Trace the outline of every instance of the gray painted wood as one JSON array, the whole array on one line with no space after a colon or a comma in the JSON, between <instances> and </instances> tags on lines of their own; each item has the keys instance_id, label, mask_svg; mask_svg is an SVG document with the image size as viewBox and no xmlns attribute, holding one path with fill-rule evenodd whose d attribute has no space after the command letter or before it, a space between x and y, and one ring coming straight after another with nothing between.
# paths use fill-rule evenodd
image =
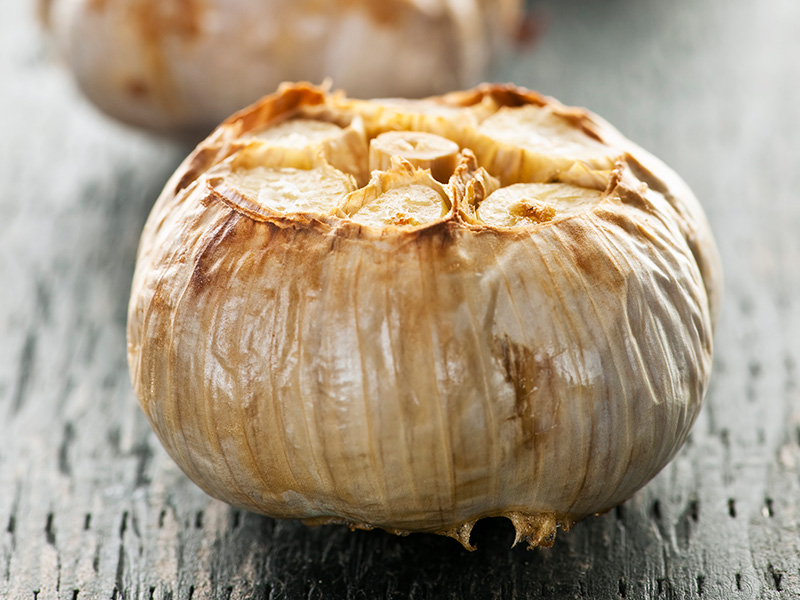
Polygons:
<instances>
[{"instance_id":1,"label":"gray painted wood","mask_svg":"<svg viewBox=\"0 0 800 600\"><path fill-rule=\"evenodd\" d=\"M654 481L618 510L580 523L548 550L510 549L512 529L504 520L481 521L472 537L480 549L469 555L453 540L424 535L399 538L380 532L351 532L341 527L308 528L237 511L207 497L189 482L163 452L138 408L128 382L123 328L137 237L155 195L188 149L131 131L100 117L77 93L38 29L30 2L0 3L0 474L0 597L18 599L361 598L800 598L800 341L800 4L794 0L614 0L587 2L550 0L533 7L548 19L548 31L533 52L499 66L495 76L537 89L570 103L589 106L676 168L701 197L717 236L726 269L726 298L718 330L715 372L706 405L684 450Z\"/></svg>"}]
</instances>

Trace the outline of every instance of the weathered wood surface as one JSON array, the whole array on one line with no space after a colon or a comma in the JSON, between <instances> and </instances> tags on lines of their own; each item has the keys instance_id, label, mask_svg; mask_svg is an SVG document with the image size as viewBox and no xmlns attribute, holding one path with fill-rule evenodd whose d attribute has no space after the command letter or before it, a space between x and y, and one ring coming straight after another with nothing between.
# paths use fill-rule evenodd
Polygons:
<instances>
[{"instance_id":1,"label":"weathered wood surface","mask_svg":"<svg viewBox=\"0 0 800 600\"><path fill-rule=\"evenodd\" d=\"M590 106L681 172L706 206L726 267L726 298L718 330L715 372L707 403L684 450L652 483L616 511L580 524L548 550L510 549L512 527L500 519L479 523L473 537L480 550L469 555L453 540L424 535L399 538L380 532L351 532L338 526L314 529L239 512L212 500L187 481L163 452L138 408L129 385L125 357L125 311L138 233L156 194L187 149L132 132L98 116L76 92L35 25L32 2L0 2L0 473L0 597L13 599L86 598L216 598L800 598L800 267L800 4L795 0L627 0L550 2L535 5L549 16L549 30L534 53L503 65L496 74L576 104Z\"/></svg>"}]
</instances>

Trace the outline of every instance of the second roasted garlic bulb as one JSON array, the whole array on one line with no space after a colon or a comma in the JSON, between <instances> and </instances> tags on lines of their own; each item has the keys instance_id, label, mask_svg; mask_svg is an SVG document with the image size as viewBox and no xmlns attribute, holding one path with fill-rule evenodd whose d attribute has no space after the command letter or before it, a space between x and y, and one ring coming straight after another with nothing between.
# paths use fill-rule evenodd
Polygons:
<instances>
[{"instance_id":1,"label":"second roasted garlic bulb","mask_svg":"<svg viewBox=\"0 0 800 600\"><path fill-rule=\"evenodd\" d=\"M482 517L505 516L514 523L519 541L550 545L557 529L623 502L655 475L681 447L700 408L712 364L712 328L721 288L718 257L705 217L691 192L671 170L593 115L511 86L488 86L422 101L359 101L304 85L289 86L225 121L181 166L158 199L142 236L129 310L129 358L132 380L144 410L168 452L192 479L213 496L270 516L401 532L427 531L456 537L468 548L471 528Z\"/></svg>"},{"instance_id":2,"label":"second roasted garlic bulb","mask_svg":"<svg viewBox=\"0 0 800 600\"><path fill-rule=\"evenodd\" d=\"M334 85L363 97L424 96L472 85L483 79L489 64L507 44L521 21L522 0L197 0L175 1L147 0L40 0L52 37L85 94L106 113L128 123L164 133L206 132L234 111L274 89L283 81L332 79Z\"/></svg>"}]
</instances>

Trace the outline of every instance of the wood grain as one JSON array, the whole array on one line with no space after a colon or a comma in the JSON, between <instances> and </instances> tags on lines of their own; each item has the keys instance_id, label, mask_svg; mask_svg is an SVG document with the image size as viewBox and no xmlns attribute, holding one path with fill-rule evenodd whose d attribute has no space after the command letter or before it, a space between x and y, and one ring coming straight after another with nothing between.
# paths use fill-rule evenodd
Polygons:
<instances>
[{"instance_id":1,"label":"wood grain","mask_svg":"<svg viewBox=\"0 0 800 600\"><path fill-rule=\"evenodd\" d=\"M715 370L706 405L684 450L652 483L616 511L580 523L548 550L509 549L514 534L509 523L495 518L479 523L472 538L479 551L467 554L454 540L423 535L400 538L380 532L351 532L335 525L313 529L237 511L205 496L181 474L157 443L130 390L125 355L125 313L138 235L155 196L188 148L128 130L99 116L77 93L37 26L34 8L23 2L0 3L0 429L0 598L22 599L455 598L795 598L800 596L800 309L800 4L793 0L562 1L534 4L535 13L548 19L546 34L534 51L499 65L495 75L594 110L681 172L705 205L726 266L726 295L717 334Z\"/></svg>"}]
</instances>

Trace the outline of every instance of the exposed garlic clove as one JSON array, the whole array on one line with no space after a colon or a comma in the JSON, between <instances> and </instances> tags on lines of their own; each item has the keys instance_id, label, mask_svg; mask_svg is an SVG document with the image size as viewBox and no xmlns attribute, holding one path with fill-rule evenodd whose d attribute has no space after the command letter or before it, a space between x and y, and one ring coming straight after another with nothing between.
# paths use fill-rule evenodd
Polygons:
<instances>
[{"instance_id":1,"label":"exposed garlic clove","mask_svg":"<svg viewBox=\"0 0 800 600\"><path fill-rule=\"evenodd\" d=\"M330 139L341 135L342 129L339 125L330 122L304 118L298 118L284 121L262 130L251 134L252 137L278 147L302 149L312 146L317 146Z\"/></svg>"},{"instance_id":2,"label":"exposed garlic clove","mask_svg":"<svg viewBox=\"0 0 800 600\"><path fill-rule=\"evenodd\" d=\"M481 163L487 165L487 169L496 174L505 185L520 182L546 182L557 178L558 174L571 168L577 163L595 170L611 170L620 151L597 140L590 133L571 121L568 115L560 114L548 106L525 105L520 107L503 107L482 122L471 145Z\"/></svg>"},{"instance_id":3,"label":"exposed garlic clove","mask_svg":"<svg viewBox=\"0 0 800 600\"><path fill-rule=\"evenodd\" d=\"M488 225L507 227L532 223L540 223L581 213L590 209L601 200L603 194L597 191L568 184L514 184L496 191L479 204L478 217Z\"/></svg>"},{"instance_id":4,"label":"exposed garlic clove","mask_svg":"<svg viewBox=\"0 0 800 600\"><path fill-rule=\"evenodd\" d=\"M405 533L422 531L451 536L471 550L470 531L478 518L503 516L513 521L517 542L549 546L558 530L625 501L655 475L680 449L701 407L712 364L712 330L721 291L719 257L700 205L677 175L594 116L511 86L485 86L422 101L358 101L301 84L288 86L227 120L191 154L166 185L143 231L129 305L128 331L130 375L143 409L165 448L191 479L216 498L275 517ZM388 131L407 130L412 123L461 147L446 185L399 155L363 183L355 173L369 168L366 142ZM337 145L345 160L328 143L342 139L331 125L361 133L363 143Z\"/></svg>"},{"instance_id":5,"label":"exposed garlic clove","mask_svg":"<svg viewBox=\"0 0 800 600\"><path fill-rule=\"evenodd\" d=\"M441 182L447 182L453 173L458 162L459 146L454 142L441 136L424 132L391 131L382 133L370 141L370 170L386 170L391 167L391 162L394 157L402 157L416 167L429 170L434 178Z\"/></svg>"},{"instance_id":6,"label":"exposed garlic clove","mask_svg":"<svg viewBox=\"0 0 800 600\"><path fill-rule=\"evenodd\" d=\"M352 193L342 203L341 212L349 217L353 222L374 227L395 226L417 226L441 220L450 210L451 202L445 188L433 178L429 170L419 168L411 162L396 155L391 157L391 167L386 171L375 171L369 184L363 188Z\"/></svg>"},{"instance_id":7,"label":"exposed garlic clove","mask_svg":"<svg viewBox=\"0 0 800 600\"><path fill-rule=\"evenodd\" d=\"M225 184L243 196L254 199L259 206L279 214L290 213L311 213L321 215L332 213L344 197L355 189L355 183L352 178L338 171L321 167L306 169L290 167L271 167L256 166L249 169L234 169L225 177Z\"/></svg>"}]
</instances>

